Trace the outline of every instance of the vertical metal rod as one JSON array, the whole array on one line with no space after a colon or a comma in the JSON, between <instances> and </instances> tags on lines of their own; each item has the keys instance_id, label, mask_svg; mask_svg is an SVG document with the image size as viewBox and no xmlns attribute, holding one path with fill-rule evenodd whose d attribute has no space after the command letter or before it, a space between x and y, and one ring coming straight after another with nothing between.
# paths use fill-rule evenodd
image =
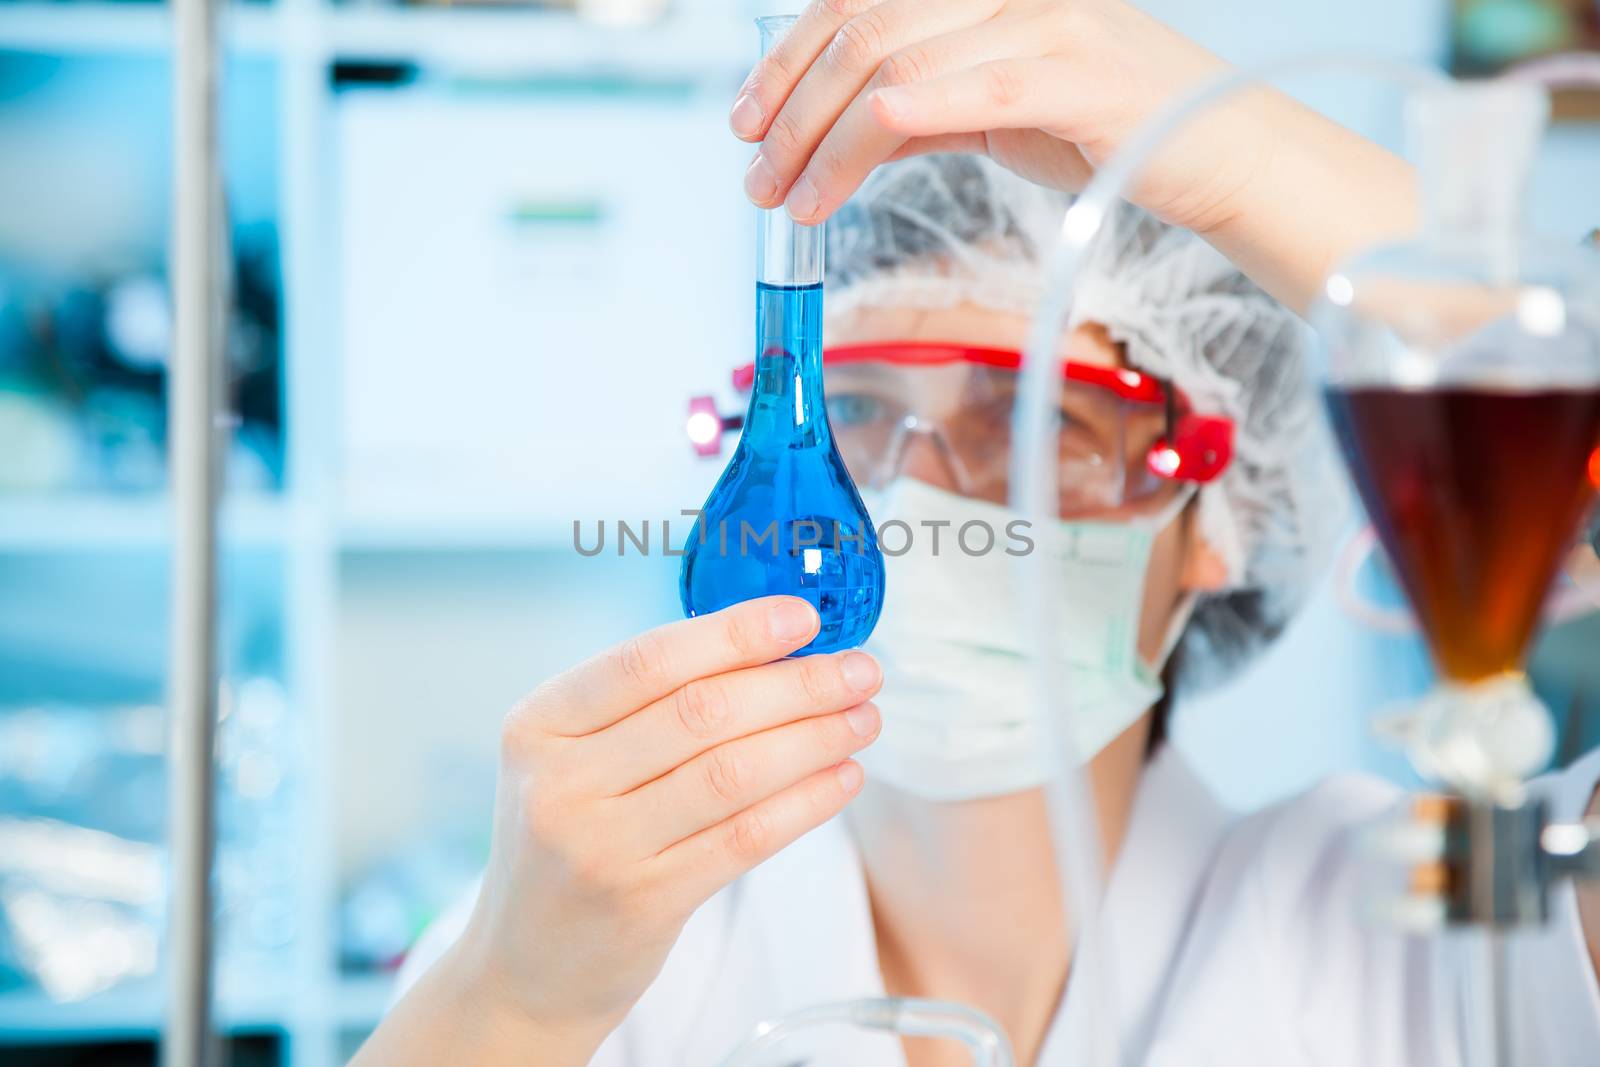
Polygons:
<instances>
[{"instance_id":1,"label":"vertical metal rod","mask_svg":"<svg viewBox=\"0 0 1600 1067\"><path fill-rule=\"evenodd\" d=\"M217 599L217 504L221 467L218 414L223 372L222 347L225 296L218 145L218 53L216 0L174 0L174 178L170 267L174 329L168 381L169 465L175 514L169 690L168 839L171 868L166 954L168 1003L162 1045L164 1067L202 1067L212 1061L212 895L214 748L218 699L218 675L215 630Z\"/></svg>"},{"instance_id":2,"label":"vertical metal rod","mask_svg":"<svg viewBox=\"0 0 1600 1067\"><path fill-rule=\"evenodd\" d=\"M1498 1067L1516 1067L1516 1042L1513 1027L1511 969L1507 940L1510 934L1496 927L1489 930L1489 966L1492 975L1490 989L1493 1032L1492 1045L1493 1063Z\"/></svg>"},{"instance_id":3,"label":"vertical metal rod","mask_svg":"<svg viewBox=\"0 0 1600 1067\"><path fill-rule=\"evenodd\" d=\"M1462 972L1461 1031L1463 1062L1471 1067L1516 1067L1512 1027L1506 933L1490 923L1462 927L1453 934L1464 953L1459 957L1465 965Z\"/></svg>"}]
</instances>

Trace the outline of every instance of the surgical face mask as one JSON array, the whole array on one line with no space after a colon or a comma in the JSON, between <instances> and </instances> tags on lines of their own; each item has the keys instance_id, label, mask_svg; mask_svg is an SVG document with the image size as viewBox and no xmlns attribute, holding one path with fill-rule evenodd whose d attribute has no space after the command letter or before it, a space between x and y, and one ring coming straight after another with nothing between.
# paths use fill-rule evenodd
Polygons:
<instances>
[{"instance_id":1,"label":"surgical face mask","mask_svg":"<svg viewBox=\"0 0 1600 1067\"><path fill-rule=\"evenodd\" d=\"M929 800L958 800L1014 793L1042 785L1053 777L1058 760L1037 720L1032 638L1025 632L1015 592L1016 554L1053 549L1060 554L1059 632L1053 642L1068 686L1069 734L1081 759L1089 760L1156 703L1163 691L1156 673L1136 652L1145 578L1155 536L1179 514L1189 495L1180 495L1157 514L1127 522L1062 521L1059 544L1047 549L1018 514L1002 506L959 496L906 477L865 498L885 554L887 600L867 649L882 663L884 684L876 701L884 717L881 737L858 756L870 776ZM1188 601L1172 621L1162 661L1188 618Z\"/></svg>"}]
</instances>

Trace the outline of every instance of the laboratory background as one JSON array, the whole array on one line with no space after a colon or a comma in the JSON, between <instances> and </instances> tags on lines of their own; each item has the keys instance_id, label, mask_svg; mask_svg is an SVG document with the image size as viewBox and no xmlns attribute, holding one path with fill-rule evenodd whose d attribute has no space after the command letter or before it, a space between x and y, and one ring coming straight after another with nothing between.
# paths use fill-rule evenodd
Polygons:
<instances>
[{"instance_id":1,"label":"laboratory background","mask_svg":"<svg viewBox=\"0 0 1600 1067\"><path fill-rule=\"evenodd\" d=\"M217 882L218 1021L234 1064L321 1067L345 1060L376 1023L407 944L473 880L485 857L500 719L522 692L603 646L679 615L676 559L660 552L660 520L700 504L722 463L697 457L684 432L689 397L708 393L732 411L731 369L748 358L755 213L740 191L748 150L727 132L727 106L757 52L752 18L784 7L738 0L511 0L449 4L351 0L264 0L227 6L221 120L231 291L227 336L229 439L222 517ZM172 143L170 13L162 3L26 0L0 5L0 1060L8 1065L153 1064L163 1005L165 734L172 538L164 386L171 331L167 285ZM1175 739L1226 803L1245 810L1287 796L1332 770L1360 768L1413 784L1403 757L1374 739L1373 718L1426 689L1432 676L1418 638L1353 618L1339 587L1400 605L1381 564L1342 556L1286 639L1235 685L1182 708ZM1600 7L1589 0L1350 0L1337 4L1153 0L1145 8L1237 63L1336 50L1483 74L1547 51L1600 48ZM1563 94L1530 197L1538 228L1574 239L1600 225L1600 98ZM1560 762L1600 743L1600 619L1580 614L1544 633L1532 662L1533 681L1558 721ZM1401 127L1395 94L1328 76L1283 87L1367 135L1398 146ZM576 552L573 526L649 521L652 551Z\"/></svg>"}]
</instances>

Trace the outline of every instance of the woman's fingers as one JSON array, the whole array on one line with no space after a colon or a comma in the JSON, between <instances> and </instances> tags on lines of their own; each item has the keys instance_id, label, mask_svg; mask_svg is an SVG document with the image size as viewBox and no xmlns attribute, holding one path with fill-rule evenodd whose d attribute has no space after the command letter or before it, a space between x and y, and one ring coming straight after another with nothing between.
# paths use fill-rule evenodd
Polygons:
<instances>
[{"instance_id":1,"label":"woman's fingers","mask_svg":"<svg viewBox=\"0 0 1600 1067\"><path fill-rule=\"evenodd\" d=\"M879 90L889 87L918 85L1034 46L1018 38L1022 24L995 22L915 43L888 56L860 93L836 121L830 116L825 135L803 162L804 170L793 183L785 205L797 222L811 223L823 221L859 187L873 169L894 156L908 139L904 133L888 128L878 117L872 102ZM800 95L798 90L774 125L774 131L783 128ZM963 133L972 134L980 130L934 130L933 134Z\"/></svg>"},{"instance_id":2,"label":"woman's fingers","mask_svg":"<svg viewBox=\"0 0 1600 1067\"><path fill-rule=\"evenodd\" d=\"M875 80L918 77L938 54L917 44L969 26L991 16L1001 0L884 0L844 22L785 98L772 118L746 176L746 195L759 206L772 207L783 201L822 140L864 88Z\"/></svg>"},{"instance_id":3,"label":"woman's fingers","mask_svg":"<svg viewBox=\"0 0 1600 1067\"><path fill-rule=\"evenodd\" d=\"M637 826L644 839L629 843L632 849L648 855L656 854L763 801L822 769L834 766L870 743L877 735L882 721L876 706L866 702L847 711L791 723L713 747L665 775L611 802L649 815L620 820L622 825Z\"/></svg>"},{"instance_id":4,"label":"woman's fingers","mask_svg":"<svg viewBox=\"0 0 1600 1067\"><path fill-rule=\"evenodd\" d=\"M983 133L972 132L915 138L905 141L888 156L885 162L892 162L917 156L932 154L985 154L987 146Z\"/></svg>"},{"instance_id":5,"label":"woman's fingers","mask_svg":"<svg viewBox=\"0 0 1600 1067\"><path fill-rule=\"evenodd\" d=\"M860 790L864 772L854 760L846 760L819 770L787 788L725 820L667 849L650 862L658 866L662 884L674 886L692 906L697 904L814 828L837 815Z\"/></svg>"},{"instance_id":6,"label":"woman's fingers","mask_svg":"<svg viewBox=\"0 0 1600 1067\"><path fill-rule=\"evenodd\" d=\"M872 657L858 650L783 661L695 680L605 730L583 739L582 773L602 795L626 793L665 774L712 747L789 723L851 708L874 696L882 681L881 669Z\"/></svg>"},{"instance_id":7,"label":"woman's fingers","mask_svg":"<svg viewBox=\"0 0 1600 1067\"><path fill-rule=\"evenodd\" d=\"M730 126L737 137L749 141L760 140L789 94L847 21L877 5L884 0L813 0L800 13L789 30L754 67L741 88L730 112Z\"/></svg>"},{"instance_id":8,"label":"woman's fingers","mask_svg":"<svg viewBox=\"0 0 1600 1067\"><path fill-rule=\"evenodd\" d=\"M1065 113L1060 100L1073 89L1065 83L1066 67L1044 58L1004 58L980 63L919 82L875 88L869 100L874 118L888 131L903 138L1005 129L1050 128ZM1071 139L1071 131L1049 130L1057 135Z\"/></svg>"},{"instance_id":9,"label":"woman's fingers","mask_svg":"<svg viewBox=\"0 0 1600 1067\"><path fill-rule=\"evenodd\" d=\"M750 600L712 614L671 623L632 638L550 680L523 701L512 715L534 717L541 732L564 736L579 736L598 731L698 678L715 675L776 660L804 646L815 635L821 622L815 609L801 598L785 596Z\"/></svg>"}]
</instances>

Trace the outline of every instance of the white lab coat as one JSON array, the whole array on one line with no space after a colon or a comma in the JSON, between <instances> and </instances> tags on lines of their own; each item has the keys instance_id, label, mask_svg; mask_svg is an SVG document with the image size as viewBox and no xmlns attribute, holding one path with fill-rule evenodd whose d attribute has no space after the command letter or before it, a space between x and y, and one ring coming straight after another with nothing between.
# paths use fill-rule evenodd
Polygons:
<instances>
[{"instance_id":1,"label":"white lab coat","mask_svg":"<svg viewBox=\"0 0 1600 1067\"><path fill-rule=\"evenodd\" d=\"M1456 940L1414 938L1387 931L1362 918L1366 862L1357 854L1359 829L1399 799L1395 788L1368 778L1344 775L1280 805L1238 820L1220 807L1178 754L1168 748L1145 769L1125 844L1110 885L1102 928L1114 966L1116 1029L1125 1063L1162 1067L1297 1067L1442 1067L1476 1063L1461 1048L1461 1005L1471 1001L1468 945ZM760 1022L815 1004L884 994L860 859L842 819L817 829L709 901L690 920L656 980L592 1061L592 1067L714 1067ZM1559 889L1550 926L1512 939L1508 952L1517 1067L1595 1067L1600 1064L1600 992L1587 954L1571 888ZM899 1043L880 1034L828 1030L782 1061L830 1067L904 1067ZM1039 1067L1066 1067L1087 1062L1089 998L1071 981L1040 1055ZM1600 750L1543 783L1558 818L1580 818L1600 776ZM403 990L457 936L471 902L464 902L427 931L400 973Z\"/></svg>"}]
</instances>

